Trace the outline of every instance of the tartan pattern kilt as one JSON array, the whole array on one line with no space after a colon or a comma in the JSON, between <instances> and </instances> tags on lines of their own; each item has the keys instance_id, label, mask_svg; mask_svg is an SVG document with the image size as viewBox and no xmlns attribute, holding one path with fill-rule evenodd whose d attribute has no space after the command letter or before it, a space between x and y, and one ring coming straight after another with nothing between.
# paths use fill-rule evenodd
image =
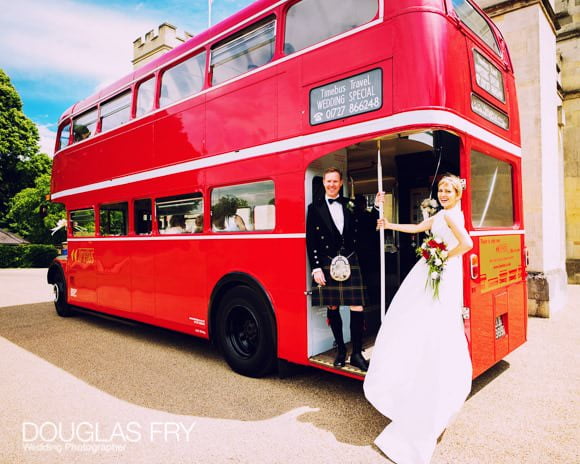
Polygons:
<instances>
[{"instance_id":1,"label":"tartan pattern kilt","mask_svg":"<svg viewBox=\"0 0 580 464\"><path fill-rule=\"evenodd\" d=\"M351 270L351 276L347 280L340 282L333 280L330 275L330 263L326 264L322 267L326 281L326 285L319 287L313 279L312 284L312 306L365 306L367 301L366 292L366 288L363 281L359 263L356 254L353 254L348 258Z\"/></svg>"}]
</instances>

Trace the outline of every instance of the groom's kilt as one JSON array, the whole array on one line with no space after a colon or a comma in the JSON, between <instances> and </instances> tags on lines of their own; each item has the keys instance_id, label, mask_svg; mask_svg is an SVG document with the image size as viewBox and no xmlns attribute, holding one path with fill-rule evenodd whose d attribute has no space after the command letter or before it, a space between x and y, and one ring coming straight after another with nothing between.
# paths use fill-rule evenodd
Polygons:
<instances>
[{"instance_id":1,"label":"groom's kilt","mask_svg":"<svg viewBox=\"0 0 580 464\"><path fill-rule=\"evenodd\" d=\"M358 260L356 253L348 257L351 270L351 276L347 280L340 282L334 281L330 275L330 263L322 267L326 281L326 285L319 287L313 279L312 284L312 306L365 306L366 302L366 288L364 285Z\"/></svg>"}]
</instances>

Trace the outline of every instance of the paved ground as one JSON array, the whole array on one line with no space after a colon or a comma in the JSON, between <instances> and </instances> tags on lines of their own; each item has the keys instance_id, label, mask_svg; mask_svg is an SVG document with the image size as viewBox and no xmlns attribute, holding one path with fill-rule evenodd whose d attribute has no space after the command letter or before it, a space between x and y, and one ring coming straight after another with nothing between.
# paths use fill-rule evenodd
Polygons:
<instances>
[{"instance_id":1,"label":"paved ground","mask_svg":"<svg viewBox=\"0 0 580 464\"><path fill-rule=\"evenodd\" d=\"M371 445L374 438L388 422L365 402L360 382L311 369L301 369L291 378L248 379L232 373L209 343L156 328L129 325L85 315L66 319L55 316L52 303L36 303L50 298L50 288L45 284L43 270L0 270L0 315L0 411L0 463L313 463L384 463L388 461ZM551 319L529 319L529 342L475 381L472 393L456 422L449 428L434 457L432 464L464 464L579 463L580 423L580 286L569 286L569 307Z\"/></svg>"},{"instance_id":2,"label":"paved ground","mask_svg":"<svg viewBox=\"0 0 580 464\"><path fill-rule=\"evenodd\" d=\"M0 307L5 306L52 301L53 295L51 286L46 281L47 269L0 269Z\"/></svg>"}]
</instances>

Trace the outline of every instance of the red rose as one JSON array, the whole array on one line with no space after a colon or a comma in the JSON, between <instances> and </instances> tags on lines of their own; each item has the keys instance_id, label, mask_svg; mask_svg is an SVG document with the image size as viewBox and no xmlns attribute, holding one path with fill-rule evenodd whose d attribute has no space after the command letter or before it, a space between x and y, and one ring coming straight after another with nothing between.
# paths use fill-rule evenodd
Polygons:
<instances>
[{"instance_id":1,"label":"red rose","mask_svg":"<svg viewBox=\"0 0 580 464\"><path fill-rule=\"evenodd\" d=\"M423 252L422 250L422 256L427 260L429 259L430 255L425 249Z\"/></svg>"}]
</instances>

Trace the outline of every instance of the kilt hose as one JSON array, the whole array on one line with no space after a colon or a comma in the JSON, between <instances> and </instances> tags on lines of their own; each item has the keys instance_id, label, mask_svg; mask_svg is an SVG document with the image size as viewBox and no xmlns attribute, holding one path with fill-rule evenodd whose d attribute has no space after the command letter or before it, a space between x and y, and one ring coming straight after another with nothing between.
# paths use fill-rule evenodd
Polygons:
<instances>
[{"instance_id":1,"label":"kilt hose","mask_svg":"<svg viewBox=\"0 0 580 464\"><path fill-rule=\"evenodd\" d=\"M326 285L319 287L313 279L312 284L312 306L365 306L367 301L366 292L366 288L363 281L359 263L355 252L348 258L352 275L347 280L340 282L334 281L330 275L330 264L323 265L322 268L326 281Z\"/></svg>"}]
</instances>

